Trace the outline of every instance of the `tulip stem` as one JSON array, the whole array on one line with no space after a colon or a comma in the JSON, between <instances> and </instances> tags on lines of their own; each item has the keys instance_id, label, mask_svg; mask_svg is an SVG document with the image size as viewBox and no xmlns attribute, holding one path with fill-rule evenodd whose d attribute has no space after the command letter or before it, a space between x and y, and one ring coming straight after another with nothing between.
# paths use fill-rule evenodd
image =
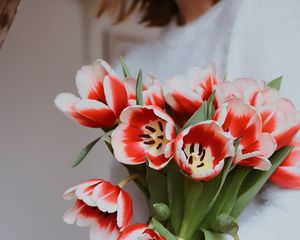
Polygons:
<instances>
[{"instance_id":1,"label":"tulip stem","mask_svg":"<svg viewBox=\"0 0 300 240\"><path fill-rule=\"evenodd\" d=\"M136 173L133 174L131 174L120 182L118 185L120 188L123 188L131 181L141 177L142 176Z\"/></svg>"}]
</instances>

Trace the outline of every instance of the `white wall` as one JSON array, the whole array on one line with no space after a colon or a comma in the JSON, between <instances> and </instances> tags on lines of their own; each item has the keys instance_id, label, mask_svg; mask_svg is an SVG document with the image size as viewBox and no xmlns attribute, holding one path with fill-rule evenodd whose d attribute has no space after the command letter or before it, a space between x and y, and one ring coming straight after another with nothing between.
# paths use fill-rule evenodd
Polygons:
<instances>
[{"instance_id":1,"label":"white wall","mask_svg":"<svg viewBox=\"0 0 300 240\"><path fill-rule=\"evenodd\" d=\"M91 28L92 32L90 42L86 43L82 36L87 33L83 28L82 10L78 0L42 0L22 0L20 8L3 47L0 51L0 200L0 239L21 239L25 240L40 239L44 240L63 239L88 239L87 230L64 224L62 220L63 214L72 203L64 201L61 196L64 190L70 186L88 178L99 177L110 179L112 172L115 177L111 178L116 182L127 173L118 168L115 162L101 143L96 147L82 165L74 169L69 168L83 146L98 136L100 132L81 127L68 119L54 107L53 100L58 92L65 91L76 93L74 81L75 72L87 60L87 56L101 57L101 34L108 21L92 23ZM117 28L136 32L136 27L132 22ZM136 201L142 202L142 197L137 194ZM99 36L99 47L97 41L95 36ZM134 186L130 187L135 190Z\"/></svg>"}]
</instances>

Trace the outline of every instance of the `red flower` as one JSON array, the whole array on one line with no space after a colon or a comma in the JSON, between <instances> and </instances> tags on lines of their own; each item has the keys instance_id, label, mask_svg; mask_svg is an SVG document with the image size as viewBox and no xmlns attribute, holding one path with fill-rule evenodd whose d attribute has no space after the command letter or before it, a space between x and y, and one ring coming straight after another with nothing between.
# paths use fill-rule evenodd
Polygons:
<instances>
[{"instance_id":1,"label":"red flower","mask_svg":"<svg viewBox=\"0 0 300 240\"><path fill-rule=\"evenodd\" d=\"M273 154L276 149L276 143L273 137L268 133L263 133L261 118L255 109L238 98L233 98L224 104L217 110L213 119L217 121L222 125L223 129L229 133L235 139L240 139L240 143L238 147L234 162L247 166L253 166L255 169L266 170L270 168L271 164L268 158Z\"/></svg>"},{"instance_id":2,"label":"red flower","mask_svg":"<svg viewBox=\"0 0 300 240\"><path fill-rule=\"evenodd\" d=\"M161 236L156 232L152 229L147 226L148 225L140 224L135 224L126 228L121 234L118 239L119 240L165 240L165 238Z\"/></svg>"},{"instance_id":3,"label":"red flower","mask_svg":"<svg viewBox=\"0 0 300 240\"><path fill-rule=\"evenodd\" d=\"M71 188L64 193L64 198L68 200L71 199L76 199L74 206L65 213L64 218L65 223L74 224L76 221L78 226L90 226L90 240L96 240L101 239L116 240L121 230L125 228L129 223L132 217L133 210L132 207L132 201L128 193L123 190L119 187L101 179L92 179L84 182Z\"/></svg>"},{"instance_id":4,"label":"red flower","mask_svg":"<svg viewBox=\"0 0 300 240\"><path fill-rule=\"evenodd\" d=\"M264 90L257 92L254 99L253 99L252 103L258 110L261 116L263 124L263 131L268 132L274 137L277 143L277 149L280 149L281 147L289 145L299 130L300 126L300 121L299 114L296 110L294 105L291 101L287 99L281 98L278 91L269 88Z\"/></svg>"},{"instance_id":5,"label":"red flower","mask_svg":"<svg viewBox=\"0 0 300 240\"><path fill-rule=\"evenodd\" d=\"M300 189L300 140L298 139L294 139L292 143L294 147L287 157L282 163L280 167L276 169L276 170L270 178L270 181L275 184L285 188L296 189Z\"/></svg>"},{"instance_id":6,"label":"red flower","mask_svg":"<svg viewBox=\"0 0 300 240\"><path fill-rule=\"evenodd\" d=\"M234 149L232 140L215 121L205 121L193 126L187 128L178 135L174 142L173 149L174 147L174 158L180 168L195 180L210 180L220 173L224 164L224 159L234 155Z\"/></svg>"},{"instance_id":7,"label":"red flower","mask_svg":"<svg viewBox=\"0 0 300 240\"><path fill-rule=\"evenodd\" d=\"M123 83L105 61L101 60L96 60L92 66L84 66L77 72L76 81L77 88L81 99L70 93L62 93L57 96L55 100L56 106L69 117L75 120L85 126L95 128L108 128L113 126L118 118L121 111L128 105L127 94Z\"/></svg>"},{"instance_id":8,"label":"red flower","mask_svg":"<svg viewBox=\"0 0 300 240\"><path fill-rule=\"evenodd\" d=\"M149 167L156 169L162 169L169 161L171 156L167 154L169 148L172 140L175 138L176 133L174 123L171 117L158 107L152 106L130 106L123 111L120 116L121 124L112 132L112 145L116 159L122 163L132 165L141 164L146 162L146 156L149 160Z\"/></svg>"},{"instance_id":9,"label":"red flower","mask_svg":"<svg viewBox=\"0 0 300 240\"><path fill-rule=\"evenodd\" d=\"M188 74L187 81L183 75L177 75L169 79L164 90L166 101L171 107L174 111L180 114L191 116L201 105L203 101L207 100L213 92L214 87L218 81L215 75L214 67L212 67L202 70L198 66L194 66Z\"/></svg>"},{"instance_id":10,"label":"red flower","mask_svg":"<svg viewBox=\"0 0 300 240\"><path fill-rule=\"evenodd\" d=\"M231 82L227 81L223 81L218 83L215 88L216 89L216 93L215 97L217 102L218 107L219 106L227 101L232 98L238 98L242 99L245 103L251 103L255 95L258 91L266 88L266 83L263 81L256 81L252 79L246 78L238 78Z\"/></svg>"},{"instance_id":11,"label":"red flower","mask_svg":"<svg viewBox=\"0 0 300 240\"><path fill-rule=\"evenodd\" d=\"M153 75L148 75L148 79L147 77L145 82L144 80L143 83L142 90L144 105L152 105L157 106L161 108L165 108L165 100L163 95L162 88L159 84L156 79ZM126 78L124 82L127 91L129 103L130 106L136 105L136 79L132 78Z\"/></svg>"}]
</instances>

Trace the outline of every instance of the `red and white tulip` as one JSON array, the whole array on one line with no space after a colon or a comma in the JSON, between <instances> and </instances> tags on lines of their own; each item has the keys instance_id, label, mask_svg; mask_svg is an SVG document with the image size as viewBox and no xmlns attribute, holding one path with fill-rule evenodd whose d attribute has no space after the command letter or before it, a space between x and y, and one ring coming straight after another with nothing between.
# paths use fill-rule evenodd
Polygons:
<instances>
[{"instance_id":1,"label":"red and white tulip","mask_svg":"<svg viewBox=\"0 0 300 240\"><path fill-rule=\"evenodd\" d=\"M258 91L266 88L266 82L264 81L257 81L252 79L246 78L238 78L231 82L229 81L223 81L218 83L215 88L216 90L216 94L215 96L217 103L218 106L222 105L225 102L231 99L232 98L240 98L246 103L250 104L253 100L254 97Z\"/></svg>"},{"instance_id":2,"label":"red and white tulip","mask_svg":"<svg viewBox=\"0 0 300 240\"><path fill-rule=\"evenodd\" d=\"M171 117L158 107L154 106L130 106L121 113L120 118L121 124L112 132L112 145L116 159L124 164L133 165L141 164L146 162L146 158L148 158L150 167L154 169L160 169L167 165L171 157L168 153L172 142L176 135L176 131L174 123Z\"/></svg>"},{"instance_id":3,"label":"red and white tulip","mask_svg":"<svg viewBox=\"0 0 300 240\"><path fill-rule=\"evenodd\" d=\"M132 201L128 193L123 190L119 187L101 179L92 179L84 182L69 189L64 193L64 197L66 200L75 199L75 203L73 207L66 212L64 216L64 221L69 224L73 224L76 222L78 226L90 226L90 240L96 240L101 239L116 240L121 232L130 222L133 214Z\"/></svg>"},{"instance_id":4,"label":"red and white tulip","mask_svg":"<svg viewBox=\"0 0 300 240\"><path fill-rule=\"evenodd\" d=\"M157 106L163 109L165 106L165 100L163 94L162 88L161 86L153 75L148 75L148 76L144 82L143 80L142 91L144 105L152 105ZM136 105L136 82L137 82L135 78L130 77L130 78L125 79L124 82L127 92L129 104L130 106Z\"/></svg>"},{"instance_id":5,"label":"red and white tulip","mask_svg":"<svg viewBox=\"0 0 300 240\"><path fill-rule=\"evenodd\" d=\"M156 232L152 229L147 226L148 225L142 224L135 224L130 226L125 229L124 230L119 237L118 240L165 240L165 238L161 236Z\"/></svg>"},{"instance_id":6,"label":"red and white tulip","mask_svg":"<svg viewBox=\"0 0 300 240\"><path fill-rule=\"evenodd\" d=\"M206 69L202 69L197 66L193 66L188 74L187 79L181 75L176 75L168 80L165 87L164 92L165 97L166 101L176 113L185 115L187 118L193 114L201 105L204 101L208 99L213 92L214 88L218 81L215 72L214 67L210 67Z\"/></svg>"},{"instance_id":7,"label":"red and white tulip","mask_svg":"<svg viewBox=\"0 0 300 240\"><path fill-rule=\"evenodd\" d=\"M234 148L232 138L214 121L205 121L187 128L180 133L175 140L173 146L174 158L180 168L192 178L196 180L210 180L220 173L224 165L225 158L232 156L234 156Z\"/></svg>"},{"instance_id":8,"label":"red and white tulip","mask_svg":"<svg viewBox=\"0 0 300 240\"><path fill-rule=\"evenodd\" d=\"M270 178L270 181L275 184L284 188L295 189L300 189L300 140L298 139L294 139L291 145L294 147L288 156L276 170Z\"/></svg>"},{"instance_id":9,"label":"red and white tulip","mask_svg":"<svg viewBox=\"0 0 300 240\"><path fill-rule=\"evenodd\" d=\"M75 120L83 126L95 128L110 128L115 124L122 110L128 106L128 102L126 90L124 84L106 62L102 60L96 60L93 65L84 66L77 72L76 79L76 84L81 99L70 93L62 93L57 96L55 100L55 103L58 108L69 117Z\"/></svg>"},{"instance_id":10,"label":"red and white tulip","mask_svg":"<svg viewBox=\"0 0 300 240\"><path fill-rule=\"evenodd\" d=\"M261 116L263 124L263 131L268 132L274 137L277 143L277 149L290 144L292 140L296 135L299 130L300 126L300 119L299 114L296 110L295 106L290 100L280 97L279 92L273 89L268 88L261 91L257 92L254 99L252 103L258 110Z\"/></svg>"},{"instance_id":11,"label":"red and white tulip","mask_svg":"<svg viewBox=\"0 0 300 240\"><path fill-rule=\"evenodd\" d=\"M276 143L273 137L268 133L263 133L262 123L261 119L255 108L243 102L243 100L238 98L233 98L222 105L216 112L213 118L215 120L223 127L224 131L228 132L234 139L239 139L240 141L234 161L236 163L246 166L251 166L256 169L267 170L272 166L268 159L274 152L276 149Z\"/></svg>"}]
</instances>

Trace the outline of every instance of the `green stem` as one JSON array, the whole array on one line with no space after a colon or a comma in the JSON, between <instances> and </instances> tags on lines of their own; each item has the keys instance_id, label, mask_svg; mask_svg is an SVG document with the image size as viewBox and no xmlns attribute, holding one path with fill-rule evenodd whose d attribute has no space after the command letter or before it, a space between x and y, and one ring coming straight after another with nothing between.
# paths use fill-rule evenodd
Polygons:
<instances>
[{"instance_id":1,"label":"green stem","mask_svg":"<svg viewBox=\"0 0 300 240\"><path fill-rule=\"evenodd\" d=\"M141 177L140 175L135 173L136 174L131 174L126 178L121 181L118 185L120 188L123 188L131 181Z\"/></svg>"}]
</instances>

